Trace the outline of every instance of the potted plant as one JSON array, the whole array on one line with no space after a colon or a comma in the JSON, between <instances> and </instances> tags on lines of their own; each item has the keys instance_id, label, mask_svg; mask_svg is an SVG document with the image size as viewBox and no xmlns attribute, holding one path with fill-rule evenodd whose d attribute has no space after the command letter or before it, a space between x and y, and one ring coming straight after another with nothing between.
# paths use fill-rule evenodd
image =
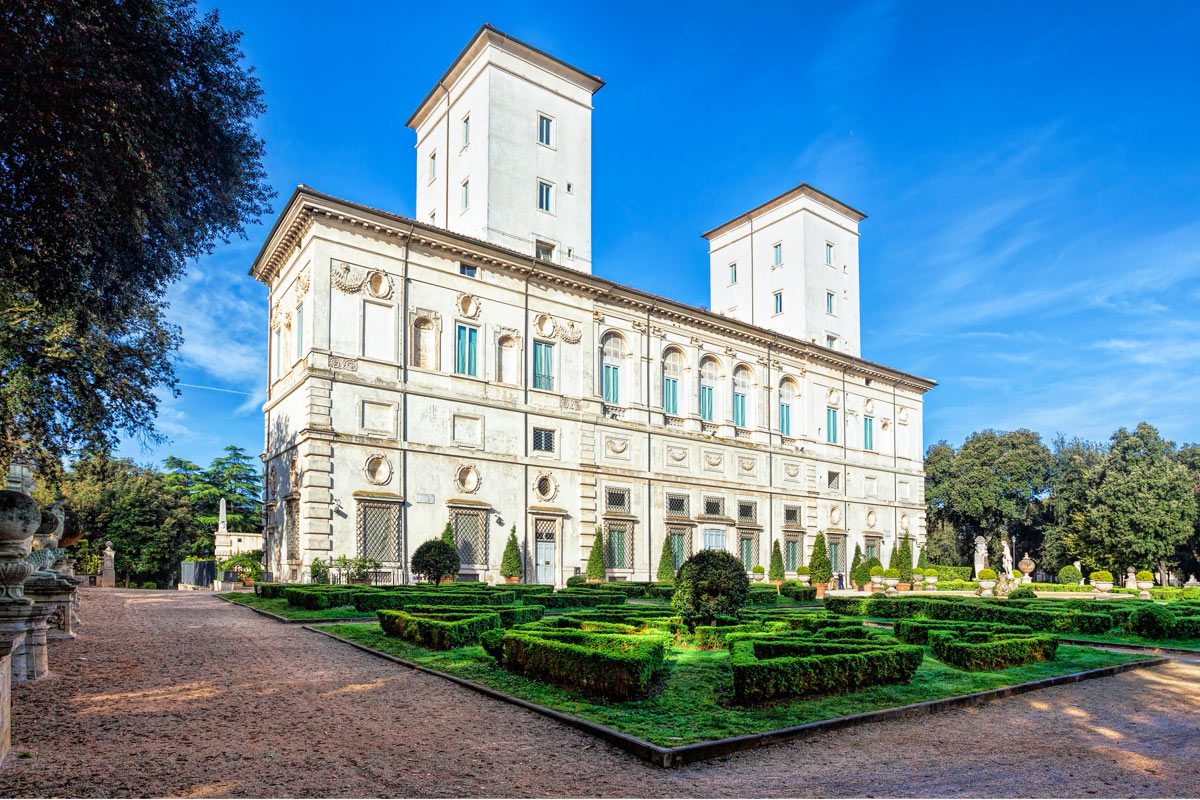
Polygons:
<instances>
[{"instance_id":1,"label":"potted plant","mask_svg":"<svg viewBox=\"0 0 1200 800\"><path fill-rule=\"evenodd\" d=\"M1148 590L1154 586L1154 576L1152 572L1147 570L1143 570L1136 573L1137 588L1144 590Z\"/></svg>"},{"instance_id":2,"label":"potted plant","mask_svg":"<svg viewBox=\"0 0 1200 800\"><path fill-rule=\"evenodd\" d=\"M935 591L939 577L938 572L935 568L929 567L924 570L924 579L926 586L929 591Z\"/></svg>"},{"instance_id":3,"label":"potted plant","mask_svg":"<svg viewBox=\"0 0 1200 800\"><path fill-rule=\"evenodd\" d=\"M602 583L606 575L603 554L603 534L601 528L597 525L591 550L586 567L586 577L588 583Z\"/></svg>"},{"instance_id":4,"label":"potted plant","mask_svg":"<svg viewBox=\"0 0 1200 800\"><path fill-rule=\"evenodd\" d=\"M825 538L823 532L818 532L814 542L813 552L810 561L810 569L812 584L817 588L817 597L822 599L832 577L832 565L828 555Z\"/></svg>"},{"instance_id":5,"label":"potted plant","mask_svg":"<svg viewBox=\"0 0 1200 800\"><path fill-rule=\"evenodd\" d=\"M890 568L883 571L883 576L884 582L889 589L895 589L899 583L900 573L897 568Z\"/></svg>"},{"instance_id":6,"label":"potted plant","mask_svg":"<svg viewBox=\"0 0 1200 800\"><path fill-rule=\"evenodd\" d=\"M810 583L810 569L808 566L798 565L796 569L797 580L804 586L808 586Z\"/></svg>"},{"instance_id":7,"label":"potted plant","mask_svg":"<svg viewBox=\"0 0 1200 800\"><path fill-rule=\"evenodd\" d=\"M993 590L997 582L997 573L988 567L979 571L978 576L978 584L981 591L981 596L989 597L994 595Z\"/></svg>"},{"instance_id":8,"label":"potted plant","mask_svg":"<svg viewBox=\"0 0 1200 800\"><path fill-rule=\"evenodd\" d=\"M753 580L760 582L764 580L765 576L765 568L761 565L755 565L751 571Z\"/></svg>"},{"instance_id":9,"label":"potted plant","mask_svg":"<svg viewBox=\"0 0 1200 800\"><path fill-rule=\"evenodd\" d=\"M779 541L774 541L770 561L769 578L772 584L778 588L784 580L785 574L783 559Z\"/></svg>"},{"instance_id":10,"label":"potted plant","mask_svg":"<svg viewBox=\"0 0 1200 800\"><path fill-rule=\"evenodd\" d=\"M911 584L912 590L916 591L920 590L924 582L924 569L915 568L912 572L912 580Z\"/></svg>"},{"instance_id":11,"label":"potted plant","mask_svg":"<svg viewBox=\"0 0 1200 800\"><path fill-rule=\"evenodd\" d=\"M371 572L378 570L382 566L380 562L374 559L363 557L356 557L349 560L348 567L346 572L348 583L352 584L371 585Z\"/></svg>"},{"instance_id":12,"label":"potted plant","mask_svg":"<svg viewBox=\"0 0 1200 800\"><path fill-rule=\"evenodd\" d=\"M869 573L873 591L880 591L884 585L884 573L885 571L882 566L871 566Z\"/></svg>"},{"instance_id":13,"label":"potted plant","mask_svg":"<svg viewBox=\"0 0 1200 800\"><path fill-rule=\"evenodd\" d=\"M1107 593L1113 588L1113 576L1109 571L1103 570L1092 572L1089 576L1090 581L1095 590L1101 593Z\"/></svg>"},{"instance_id":14,"label":"potted plant","mask_svg":"<svg viewBox=\"0 0 1200 800\"><path fill-rule=\"evenodd\" d=\"M507 583L519 583L523 576L523 565L518 542L516 537L514 524L512 528L502 557L500 573L505 579Z\"/></svg>"}]
</instances>

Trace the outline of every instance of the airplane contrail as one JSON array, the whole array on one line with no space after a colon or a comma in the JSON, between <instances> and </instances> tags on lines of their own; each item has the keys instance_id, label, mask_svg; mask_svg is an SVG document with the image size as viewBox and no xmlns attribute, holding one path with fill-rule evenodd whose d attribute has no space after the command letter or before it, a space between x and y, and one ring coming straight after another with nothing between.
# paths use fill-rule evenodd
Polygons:
<instances>
[{"instance_id":1,"label":"airplane contrail","mask_svg":"<svg viewBox=\"0 0 1200 800\"><path fill-rule=\"evenodd\" d=\"M192 384L188 383L178 383L177 385L182 387L202 389L235 394L253 397L254 393L216 387Z\"/></svg>"}]
</instances>

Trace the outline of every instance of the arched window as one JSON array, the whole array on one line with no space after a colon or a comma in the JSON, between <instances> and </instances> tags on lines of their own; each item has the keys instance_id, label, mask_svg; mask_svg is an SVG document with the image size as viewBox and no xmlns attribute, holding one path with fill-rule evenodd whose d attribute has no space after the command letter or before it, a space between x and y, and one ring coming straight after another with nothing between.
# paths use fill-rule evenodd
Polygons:
<instances>
[{"instance_id":1,"label":"arched window","mask_svg":"<svg viewBox=\"0 0 1200 800\"><path fill-rule=\"evenodd\" d=\"M747 427L747 416L746 401L751 385L751 372L746 366L739 366L734 370L733 391L733 416L735 426L742 428Z\"/></svg>"},{"instance_id":2,"label":"arched window","mask_svg":"<svg viewBox=\"0 0 1200 800\"><path fill-rule=\"evenodd\" d=\"M416 320L413 326L413 356L412 360L413 366L432 369L436 367L435 342L435 330L433 322L424 316Z\"/></svg>"},{"instance_id":3,"label":"arched window","mask_svg":"<svg viewBox=\"0 0 1200 800\"><path fill-rule=\"evenodd\" d=\"M720 367L716 359L711 357L707 357L700 363L700 416L705 421L713 421L715 416L714 401L714 394L715 388L721 377Z\"/></svg>"},{"instance_id":4,"label":"arched window","mask_svg":"<svg viewBox=\"0 0 1200 800\"><path fill-rule=\"evenodd\" d=\"M664 413L671 415L679 415L679 386L683 376L684 368L684 357L678 350L673 348L666 351L663 360L662 398Z\"/></svg>"},{"instance_id":5,"label":"arched window","mask_svg":"<svg viewBox=\"0 0 1200 800\"><path fill-rule=\"evenodd\" d=\"M602 377L602 390L603 398L606 403L619 404L621 395L621 370L625 350L624 341L618 333L610 332L603 337L601 345Z\"/></svg>"},{"instance_id":6,"label":"arched window","mask_svg":"<svg viewBox=\"0 0 1200 800\"><path fill-rule=\"evenodd\" d=\"M497 367L498 371L496 382L515 385L520 383L519 352L515 339L511 336L505 335L500 337L497 343L498 349Z\"/></svg>"},{"instance_id":7,"label":"arched window","mask_svg":"<svg viewBox=\"0 0 1200 800\"><path fill-rule=\"evenodd\" d=\"M785 378L780 384L779 393L779 429L782 436L787 437L792 437L790 422L792 406L795 400L796 392L796 384L790 379Z\"/></svg>"}]
</instances>

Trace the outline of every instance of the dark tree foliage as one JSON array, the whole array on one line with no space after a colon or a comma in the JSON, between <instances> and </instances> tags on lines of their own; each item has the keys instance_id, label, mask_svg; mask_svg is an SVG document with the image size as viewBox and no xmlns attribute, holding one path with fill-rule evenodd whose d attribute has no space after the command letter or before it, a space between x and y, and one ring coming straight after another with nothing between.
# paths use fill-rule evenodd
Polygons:
<instances>
[{"instance_id":1,"label":"dark tree foliage","mask_svg":"<svg viewBox=\"0 0 1200 800\"><path fill-rule=\"evenodd\" d=\"M246 223L269 211L270 192L262 164L263 144L251 124L265 109L258 80L242 63L239 32L223 29L215 12L200 17L189 0L25 0L0 6L0 375L0 464L18 447L30 447L48 461L77 448L100 453L112 449L121 430L155 442L156 387L175 387L170 356L180 343L179 331L164 320L163 296L169 284L183 275L187 261L211 250L213 242L243 232Z\"/></svg>"},{"instance_id":2,"label":"dark tree foliage","mask_svg":"<svg viewBox=\"0 0 1200 800\"><path fill-rule=\"evenodd\" d=\"M190 499L198 532L192 544L193 555L212 556L215 544L215 534L219 521L220 499L226 499L228 529L232 531L261 532L262 510L262 478L256 463L242 448L231 445L224 448L226 455L214 459L208 468L204 469L189 461L172 456L163 461L167 471L163 476L167 484L185 493Z\"/></svg>"},{"instance_id":3,"label":"dark tree foliage","mask_svg":"<svg viewBox=\"0 0 1200 800\"><path fill-rule=\"evenodd\" d=\"M411 564L413 572L430 582L437 583L442 578L452 578L457 576L461 565L459 556L455 548L438 539L423 542L412 555Z\"/></svg>"},{"instance_id":4,"label":"dark tree foliage","mask_svg":"<svg viewBox=\"0 0 1200 800\"><path fill-rule=\"evenodd\" d=\"M671 602L684 623L692 627L698 624L711 624L719 617L735 617L748 598L749 582L743 563L731 554L722 550L705 549L695 554L681 565L676 578L676 589Z\"/></svg>"}]
</instances>

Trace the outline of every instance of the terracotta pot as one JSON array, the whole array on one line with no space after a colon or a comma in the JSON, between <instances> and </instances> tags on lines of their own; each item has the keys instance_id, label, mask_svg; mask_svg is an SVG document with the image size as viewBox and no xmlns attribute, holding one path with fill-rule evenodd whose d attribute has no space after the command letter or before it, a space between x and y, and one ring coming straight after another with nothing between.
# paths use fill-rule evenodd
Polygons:
<instances>
[{"instance_id":1,"label":"terracotta pot","mask_svg":"<svg viewBox=\"0 0 1200 800\"><path fill-rule=\"evenodd\" d=\"M520 581L520 577L506 577L505 582L509 584L514 584Z\"/></svg>"},{"instance_id":2,"label":"terracotta pot","mask_svg":"<svg viewBox=\"0 0 1200 800\"><path fill-rule=\"evenodd\" d=\"M896 587L898 591L908 591L912 588L910 584L902 583L898 583Z\"/></svg>"},{"instance_id":3,"label":"terracotta pot","mask_svg":"<svg viewBox=\"0 0 1200 800\"><path fill-rule=\"evenodd\" d=\"M453 583L454 579L452 578L442 577L439 582L440 584Z\"/></svg>"},{"instance_id":4,"label":"terracotta pot","mask_svg":"<svg viewBox=\"0 0 1200 800\"><path fill-rule=\"evenodd\" d=\"M774 586L778 587L782 584L783 580L772 580L771 582Z\"/></svg>"},{"instance_id":5,"label":"terracotta pot","mask_svg":"<svg viewBox=\"0 0 1200 800\"><path fill-rule=\"evenodd\" d=\"M816 596L818 599L824 597L827 588L827 584L821 583L817 583L812 585L816 588Z\"/></svg>"},{"instance_id":6,"label":"terracotta pot","mask_svg":"<svg viewBox=\"0 0 1200 800\"><path fill-rule=\"evenodd\" d=\"M599 584L603 582L603 580L601 579L596 579L588 578L586 583L593 584Z\"/></svg>"}]
</instances>

